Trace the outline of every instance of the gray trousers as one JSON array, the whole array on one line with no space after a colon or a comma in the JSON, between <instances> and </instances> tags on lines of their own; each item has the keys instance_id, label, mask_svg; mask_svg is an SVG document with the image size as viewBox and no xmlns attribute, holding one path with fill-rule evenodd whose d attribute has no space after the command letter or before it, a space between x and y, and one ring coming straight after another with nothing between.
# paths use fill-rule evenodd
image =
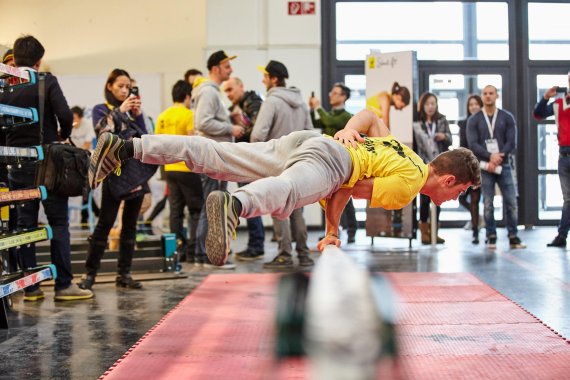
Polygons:
<instances>
[{"instance_id":1,"label":"gray trousers","mask_svg":"<svg viewBox=\"0 0 570 380\"><path fill-rule=\"evenodd\" d=\"M296 246L296 250L299 256L307 256L310 252L307 243L308 234L303 212L303 208L299 208L294 210L288 219L281 219L273 218L273 226L276 236L278 236L278 255L285 254L291 255L292 251L292 243L295 242Z\"/></svg>"},{"instance_id":2,"label":"gray trousers","mask_svg":"<svg viewBox=\"0 0 570 380\"><path fill-rule=\"evenodd\" d=\"M344 183L349 180L352 170L352 164L349 153L341 144L314 131L298 131L283 137L266 142L246 143L219 142L199 136L143 135L141 139L134 139L135 157L146 163L163 164L184 161L193 172L205 174L214 179L237 182L244 182L249 184L236 190L233 194L242 204L242 212L240 216L247 218L267 214L282 219L286 218L296 209L330 196Z\"/></svg>"}]
</instances>

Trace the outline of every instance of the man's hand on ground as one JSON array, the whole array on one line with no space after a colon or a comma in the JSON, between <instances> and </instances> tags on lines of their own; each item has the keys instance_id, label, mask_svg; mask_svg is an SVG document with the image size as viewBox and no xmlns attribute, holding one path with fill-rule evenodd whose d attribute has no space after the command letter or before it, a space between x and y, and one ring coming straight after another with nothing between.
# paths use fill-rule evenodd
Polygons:
<instances>
[{"instance_id":1,"label":"man's hand on ground","mask_svg":"<svg viewBox=\"0 0 570 380\"><path fill-rule=\"evenodd\" d=\"M317 243L317 249L322 252L327 245L335 245L336 247L340 247L341 242L338 237L337 237L333 235L327 235L321 240Z\"/></svg>"}]
</instances>

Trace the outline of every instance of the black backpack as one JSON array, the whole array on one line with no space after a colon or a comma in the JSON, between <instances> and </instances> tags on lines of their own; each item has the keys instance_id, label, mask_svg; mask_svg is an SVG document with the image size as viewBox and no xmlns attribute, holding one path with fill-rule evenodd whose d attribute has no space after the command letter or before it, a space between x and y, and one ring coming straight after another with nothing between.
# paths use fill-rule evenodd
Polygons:
<instances>
[{"instance_id":1,"label":"black backpack","mask_svg":"<svg viewBox=\"0 0 570 380\"><path fill-rule=\"evenodd\" d=\"M87 174L89 165L90 157L89 151L83 149L72 145L64 144L50 144L43 146L44 152L44 159L37 168L36 173L36 179L35 183L39 185L43 184L49 193L61 196L66 196L70 197L82 195L88 183L88 178Z\"/></svg>"}]
</instances>

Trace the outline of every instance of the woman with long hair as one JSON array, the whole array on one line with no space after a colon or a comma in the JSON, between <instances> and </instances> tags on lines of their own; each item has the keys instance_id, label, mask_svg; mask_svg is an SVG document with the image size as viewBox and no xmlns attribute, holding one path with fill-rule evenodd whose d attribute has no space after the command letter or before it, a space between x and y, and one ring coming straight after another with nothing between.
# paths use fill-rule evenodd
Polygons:
<instances>
[{"instance_id":1,"label":"woman with long hair","mask_svg":"<svg viewBox=\"0 0 570 380\"><path fill-rule=\"evenodd\" d=\"M425 92L420 97L418 105L418 121L413 123L414 141L415 150L425 163L431 162L438 154L447 151L452 142L452 138L448 122L445 116L439 113L437 99L436 95L430 92ZM431 199L427 196L420 193L420 223L421 239L423 244L431 244L430 229L428 222ZM437 220L435 224L437 227L441 209L438 205L437 207ZM441 244L446 241L437 235L437 243Z\"/></svg>"},{"instance_id":2,"label":"woman with long hair","mask_svg":"<svg viewBox=\"0 0 570 380\"><path fill-rule=\"evenodd\" d=\"M474 189L469 188L466 192L459 196L458 200L463 207L470 211L471 217L471 226L473 234L472 244L479 244L479 204L481 196L481 192L480 188ZM482 98L478 95L470 95L467 101L466 110L466 119L458 121L460 138L460 146L462 147L469 148L466 135L467 121L470 116L480 111L483 106Z\"/></svg>"},{"instance_id":3,"label":"woman with long hair","mask_svg":"<svg viewBox=\"0 0 570 380\"><path fill-rule=\"evenodd\" d=\"M131 189L124 189L113 187L112 181L105 181L102 186L101 210L98 221L93 233L90 237L86 263L86 273L80 286L85 289L91 289L95 282L95 278L107 245L108 237L117 217L122 200L124 201L119 246L118 273L115 284L119 287L140 289L143 285L131 277L131 268L135 247L137 221L144 197L150 190L146 182ZM105 102L97 105L93 109L93 123L97 136L103 132L110 132L127 139L140 136L147 133L139 96L131 93L131 78L125 70L115 68L110 74L105 84L104 90ZM120 175L124 176L135 175L129 172L129 168L123 165Z\"/></svg>"}]
</instances>

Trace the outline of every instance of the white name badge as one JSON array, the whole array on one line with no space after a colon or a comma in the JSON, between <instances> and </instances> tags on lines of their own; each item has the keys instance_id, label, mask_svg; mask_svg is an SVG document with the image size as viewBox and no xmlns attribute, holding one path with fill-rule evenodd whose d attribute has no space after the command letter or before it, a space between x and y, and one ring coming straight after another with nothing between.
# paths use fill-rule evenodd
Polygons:
<instances>
[{"instance_id":1,"label":"white name badge","mask_svg":"<svg viewBox=\"0 0 570 380\"><path fill-rule=\"evenodd\" d=\"M487 151L492 154L497 153L499 153L499 149L498 142L496 139L488 139L486 140L485 140Z\"/></svg>"}]
</instances>

